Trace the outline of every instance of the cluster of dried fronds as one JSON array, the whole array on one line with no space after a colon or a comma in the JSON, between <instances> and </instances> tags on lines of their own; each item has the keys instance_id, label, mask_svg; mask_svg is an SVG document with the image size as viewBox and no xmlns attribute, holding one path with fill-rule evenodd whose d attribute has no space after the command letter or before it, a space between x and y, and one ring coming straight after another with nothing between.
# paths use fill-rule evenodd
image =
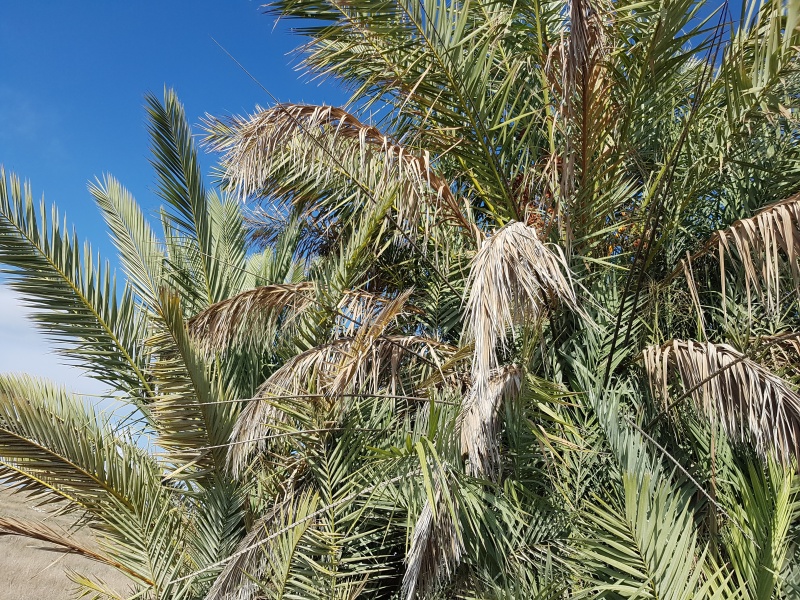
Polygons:
<instances>
[{"instance_id":1,"label":"cluster of dried fronds","mask_svg":"<svg viewBox=\"0 0 800 600\"><path fill-rule=\"evenodd\" d=\"M727 344L717 344L675 340L662 346L651 346L645 350L644 359L654 396L661 399L666 408L671 408L684 398L692 397L698 409L714 422L721 422L730 437L738 440L752 442L762 455L774 455L786 464L800 456L800 395L785 381ZM681 381L680 394L676 400L669 392L669 382L674 374Z\"/></svg>"},{"instance_id":2,"label":"cluster of dried fronds","mask_svg":"<svg viewBox=\"0 0 800 600\"><path fill-rule=\"evenodd\" d=\"M315 404L326 410L334 409L345 411L350 398L366 395L381 396L411 395L452 352L454 348L434 340L414 336L380 335L370 340L361 331L360 335L338 339L295 356L287 361L267 379L247 405L238 419L231 438L230 462L234 472L241 472L255 449L264 449L280 424L286 421L285 404L298 399L304 403ZM416 373L415 381L407 379L409 371Z\"/></svg>"},{"instance_id":3,"label":"cluster of dried fronds","mask_svg":"<svg viewBox=\"0 0 800 600\"><path fill-rule=\"evenodd\" d=\"M204 348L212 350L223 350L235 339L244 337L255 332L259 335L275 330L279 318L293 320L314 301L314 285L308 281L296 284L279 284L258 287L241 293L222 302L214 304L189 320L187 324L190 334L200 342Z\"/></svg>"},{"instance_id":4,"label":"cluster of dried fronds","mask_svg":"<svg viewBox=\"0 0 800 600\"><path fill-rule=\"evenodd\" d=\"M725 258L736 258L743 272L748 303L754 293L758 296L770 313L775 313L781 308L781 283L784 271L789 271L799 298L800 294L800 266L798 262L800 255L800 197L795 196L768 207L752 217L736 221L729 227L715 233L709 240L710 247L717 246L723 284L725 279Z\"/></svg>"},{"instance_id":5,"label":"cluster of dried fronds","mask_svg":"<svg viewBox=\"0 0 800 600\"><path fill-rule=\"evenodd\" d=\"M431 591L437 583L450 577L454 574L464 552L463 541L452 517L455 508L448 505L444 499L444 492L439 486L434 495L433 505L428 501L424 506L414 526L414 532L406 559L407 567L403 580L402 590L404 598L415 598L417 594Z\"/></svg>"},{"instance_id":6,"label":"cluster of dried fronds","mask_svg":"<svg viewBox=\"0 0 800 600\"><path fill-rule=\"evenodd\" d=\"M542 242L534 229L520 222L513 222L498 230L484 241L472 264L469 279L470 292L466 307L468 323L467 336L475 345L473 368L473 376L476 382L489 381L491 371L499 366L498 349L507 349L507 332L522 325L537 327L550 309L562 304L577 310L577 301L570 273L562 250L557 247L549 247Z\"/></svg>"},{"instance_id":7,"label":"cluster of dried fronds","mask_svg":"<svg viewBox=\"0 0 800 600\"><path fill-rule=\"evenodd\" d=\"M492 373L487 384L480 385L476 382L464 400L460 421L461 451L467 465L467 472L477 477L497 477L499 473L500 454L498 444L503 403L514 399L520 392L523 374L520 368L514 364L498 369Z\"/></svg>"},{"instance_id":8,"label":"cluster of dried fronds","mask_svg":"<svg viewBox=\"0 0 800 600\"><path fill-rule=\"evenodd\" d=\"M362 123L353 115L338 107L292 104L280 104L268 109L259 109L252 115L222 119L207 117L206 124L208 132L207 143L212 150L222 152L226 178L242 197L266 197L283 189L286 183L279 178L286 160L304 170L312 163L324 163L317 186L325 188L336 177L344 175L350 185L365 191L373 202L385 194L394 195L399 221L415 227L420 219L420 211L432 209L441 204L445 209L444 216L466 224L449 183L436 174L427 150L417 155L371 125ZM375 169L374 177L367 175Z\"/></svg>"}]
</instances>

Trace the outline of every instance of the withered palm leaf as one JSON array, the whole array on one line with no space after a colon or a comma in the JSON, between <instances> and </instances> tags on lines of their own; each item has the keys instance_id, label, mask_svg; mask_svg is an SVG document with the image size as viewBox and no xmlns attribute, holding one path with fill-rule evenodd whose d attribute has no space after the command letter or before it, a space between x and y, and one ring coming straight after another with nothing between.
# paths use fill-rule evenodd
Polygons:
<instances>
[{"instance_id":1,"label":"withered palm leaf","mask_svg":"<svg viewBox=\"0 0 800 600\"><path fill-rule=\"evenodd\" d=\"M683 394L692 398L698 408L713 421L721 423L732 438L753 443L758 452L763 455L772 455L786 463L800 454L800 395L784 380L728 345L678 340L674 340L662 346L651 346L644 352L644 362L653 394L669 406L668 388L671 374L677 375L682 384Z\"/></svg>"},{"instance_id":2,"label":"withered palm leaf","mask_svg":"<svg viewBox=\"0 0 800 600\"><path fill-rule=\"evenodd\" d=\"M234 473L240 474L253 450L268 447L267 440L275 431L275 426L285 421L287 417L280 405L283 400L300 400L330 403L350 394L390 394L408 391L403 386L403 371L414 372L421 383L432 367L442 363L441 357L450 355L455 349L438 341L411 335L383 335L374 339L366 347L362 335L335 340L292 357L267 379L239 416L231 436L230 464Z\"/></svg>"},{"instance_id":3,"label":"withered palm leaf","mask_svg":"<svg viewBox=\"0 0 800 600\"><path fill-rule=\"evenodd\" d=\"M517 365L511 365L494 371L486 385L474 385L465 399L460 420L461 450L462 457L467 458L467 472L476 477L496 477L500 458L498 439L500 424L500 411L504 402L518 395L522 384L522 371Z\"/></svg>"},{"instance_id":4,"label":"withered palm leaf","mask_svg":"<svg viewBox=\"0 0 800 600\"><path fill-rule=\"evenodd\" d=\"M711 237L704 251L717 247L723 280L725 276L725 260L738 259L744 274L748 302L754 293L763 301L770 312L779 311L782 273L788 265L796 289L800 298L800 266L797 261L800 256L800 195L796 195L768 207L749 218L738 220L729 227L718 231Z\"/></svg>"},{"instance_id":5,"label":"withered palm leaf","mask_svg":"<svg viewBox=\"0 0 800 600\"><path fill-rule=\"evenodd\" d=\"M268 330L273 327L279 316L288 310L292 315L301 312L313 299L314 284L309 281L293 284L277 284L259 287L242 292L223 301L213 304L188 321L187 325L190 333L205 349L223 349L236 338L248 332Z\"/></svg>"},{"instance_id":6,"label":"withered palm leaf","mask_svg":"<svg viewBox=\"0 0 800 600\"><path fill-rule=\"evenodd\" d=\"M435 512L427 501L415 524L413 536L406 560L407 567L403 580L403 596L407 599L414 598L416 594L430 590L436 582L452 575L455 571L464 552L463 542L448 510L443 501L441 488L437 488L434 500L438 506Z\"/></svg>"},{"instance_id":7,"label":"withered palm leaf","mask_svg":"<svg viewBox=\"0 0 800 600\"><path fill-rule=\"evenodd\" d=\"M288 157L294 164L306 166L309 162L326 163L330 171L326 178L341 175L352 178L378 196L383 192L374 186L395 185L395 180L402 182L397 204L400 221L417 222L421 203L429 201L446 207L447 215L470 228L462 215L449 183L436 174L427 151L417 155L371 125L363 123L345 110L336 107L296 104L280 104L268 109L257 109L253 115L223 119L208 116L206 120L208 134L206 141L211 149L223 153L223 166L226 177L242 197L271 195L283 189L285 182L276 177L276 168ZM369 162L378 159L384 176L372 183L362 180ZM360 171L341 173L342 167L354 160Z\"/></svg>"},{"instance_id":8,"label":"withered palm leaf","mask_svg":"<svg viewBox=\"0 0 800 600\"><path fill-rule=\"evenodd\" d=\"M497 346L507 347L507 329L524 324L537 326L550 309L561 303L577 310L577 300L571 276L562 251L557 246L552 249L540 240L534 228L519 222L513 222L500 229L485 240L473 261L469 277L470 293L467 303L468 324L467 329L468 335L475 343L473 379L477 382L488 382L491 370L499 367Z\"/></svg>"},{"instance_id":9,"label":"withered palm leaf","mask_svg":"<svg viewBox=\"0 0 800 600\"><path fill-rule=\"evenodd\" d=\"M48 526L43 523L27 520L14 519L0 516L0 537L7 535L19 536L44 542L57 546L61 551L82 556L91 560L105 564L121 571L132 577L139 579L151 586L153 582L143 578L139 574L107 556L80 543L71 537Z\"/></svg>"}]
</instances>

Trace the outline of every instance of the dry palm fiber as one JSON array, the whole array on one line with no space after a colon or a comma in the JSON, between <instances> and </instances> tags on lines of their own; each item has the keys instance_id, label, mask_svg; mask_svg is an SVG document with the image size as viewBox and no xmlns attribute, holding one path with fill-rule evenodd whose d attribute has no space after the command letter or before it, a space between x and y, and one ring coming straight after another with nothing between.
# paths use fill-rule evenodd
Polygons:
<instances>
[{"instance_id":1,"label":"dry palm fiber","mask_svg":"<svg viewBox=\"0 0 800 600\"><path fill-rule=\"evenodd\" d=\"M713 422L720 422L731 438L751 442L762 456L770 454L785 463L798 456L800 448L800 397L787 382L728 345L676 340L662 346L651 346L644 352L644 361L653 394L669 406L668 386L671 374L677 374L685 394L691 397L697 407Z\"/></svg>"}]
</instances>

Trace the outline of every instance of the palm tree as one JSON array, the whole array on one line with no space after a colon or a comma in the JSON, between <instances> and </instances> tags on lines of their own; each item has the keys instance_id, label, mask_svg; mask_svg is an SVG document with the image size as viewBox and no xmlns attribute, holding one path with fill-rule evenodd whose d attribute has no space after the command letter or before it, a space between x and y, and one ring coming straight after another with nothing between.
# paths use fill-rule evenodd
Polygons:
<instances>
[{"instance_id":1,"label":"palm tree","mask_svg":"<svg viewBox=\"0 0 800 600\"><path fill-rule=\"evenodd\" d=\"M302 19L307 68L315 75L334 77L354 92L349 108L279 104L246 117L208 118L206 144L221 155L222 200L203 189L188 129L173 94L149 107L165 235L157 239L131 198L110 178L92 187L121 253L126 282L118 294L111 275L59 230L59 218L43 223L17 182L0 192L0 259L68 358L78 360L137 408L138 428L106 422L81 401L29 380L6 379L0 404L0 455L6 480L36 495L67 500L97 532L100 550L84 549L130 574L144 596L226 598L791 598L800 593L795 541L798 521L797 268L797 56L799 7L777 0L747 7L734 27L727 4L709 18L704 4L685 1L464 3L282 0L269 5L273 15ZM260 206L247 220L226 193ZM138 445L141 433L153 436L152 452Z\"/></svg>"},{"instance_id":2,"label":"palm tree","mask_svg":"<svg viewBox=\"0 0 800 600\"><path fill-rule=\"evenodd\" d=\"M212 565L230 556L244 532L246 513L241 485L228 474L226 445L240 409L270 370L268 352L241 354L234 365L215 362L190 335L186 322L201 310L253 286L293 281L297 270L289 252L278 258L269 251L247 254L243 215L239 203L204 188L193 142L181 105L170 90L162 102L151 96L147 100L158 192L165 204L159 216L163 232L159 238L131 195L110 175L89 186L118 250L124 279L120 285L109 267L67 230L58 211L34 204L30 188L14 176L0 175L0 253L12 286L32 309L37 324L57 343L60 353L106 385L108 398L125 417L121 419L54 384L11 374L0 378L0 478L35 501L73 514L93 532L96 546L82 545L40 523L1 520L0 533L34 537L115 567L131 579L131 592L108 589L103 582L72 574L86 596L116 598L203 598L220 569ZM185 577L203 568L203 576Z\"/></svg>"},{"instance_id":3,"label":"palm tree","mask_svg":"<svg viewBox=\"0 0 800 600\"><path fill-rule=\"evenodd\" d=\"M273 508L262 513L209 597L580 597L771 598L797 595L796 562L798 418L797 365L798 204L797 87L798 5L781 1L747 4L735 25L727 3L710 16L704 2L369 2L278 0L267 6L274 16L301 20L306 67L314 76L333 77L354 92L348 109L280 103L244 117L209 118L207 146L222 154L221 173L229 191L266 207L252 225L254 237L269 247L278 234L295 231L317 296L296 327L303 333L236 422L230 451L234 477L263 479ZM265 290L248 294L247 315L275 314L275 303L254 301ZM211 337L231 339L223 326ZM368 304L352 308L353 293Z\"/></svg>"}]
</instances>

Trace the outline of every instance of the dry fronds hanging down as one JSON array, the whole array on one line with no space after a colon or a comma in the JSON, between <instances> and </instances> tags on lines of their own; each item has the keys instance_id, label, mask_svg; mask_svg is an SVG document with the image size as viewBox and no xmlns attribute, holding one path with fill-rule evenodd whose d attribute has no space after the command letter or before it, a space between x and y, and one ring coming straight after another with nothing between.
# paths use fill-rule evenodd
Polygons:
<instances>
[{"instance_id":1,"label":"dry fronds hanging down","mask_svg":"<svg viewBox=\"0 0 800 600\"><path fill-rule=\"evenodd\" d=\"M282 365L261 387L239 416L231 437L232 445L228 460L234 473L240 472L253 450L265 448L267 444L264 438L274 432L274 425L285 421L286 416L276 404L282 400L294 398L333 402L345 395L362 393L394 395L398 393L414 392L403 387L402 371L415 371L422 381L433 367L420 368L419 363L442 364L442 356L451 355L455 348L433 340L416 336L382 335L364 345L364 337L359 335L334 341L299 354Z\"/></svg>"},{"instance_id":2,"label":"dry fronds hanging down","mask_svg":"<svg viewBox=\"0 0 800 600\"><path fill-rule=\"evenodd\" d=\"M668 406L669 400L668 389L670 369L676 369L685 394L690 395L698 407L714 422L721 422L729 436L735 439L752 442L761 455L771 454L786 464L800 453L800 396L782 379L728 345L676 340L662 346L651 346L644 352L644 362L653 394Z\"/></svg>"},{"instance_id":3,"label":"dry fronds hanging down","mask_svg":"<svg viewBox=\"0 0 800 600\"><path fill-rule=\"evenodd\" d=\"M498 343L505 348L507 329L523 324L539 324L549 308L561 303L578 310L572 279L562 251L556 247L554 252L539 240L535 229L520 222L511 222L485 240L473 261L468 283L471 289L467 304L469 319L468 335L475 341L473 369L473 381L488 383L491 371L498 367L497 349Z\"/></svg>"},{"instance_id":4,"label":"dry fronds hanging down","mask_svg":"<svg viewBox=\"0 0 800 600\"><path fill-rule=\"evenodd\" d=\"M369 360L373 365L372 382L373 386L379 383L379 370L373 370L380 365L375 361L375 357L368 358L369 353L374 355L376 348L375 343L378 339L403 310L412 290L410 289L388 302L373 315L365 315L372 318L357 330L348 349L348 356L339 366L334 380L331 385L332 394L342 393L359 377L363 378L360 372L365 365L365 361ZM391 385L392 393L396 393L397 385L397 360L401 357L397 354L403 347L397 344L392 352L391 366L392 364Z\"/></svg>"},{"instance_id":5,"label":"dry fronds hanging down","mask_svg":"<svg viewBox=\"0 0 800 600\"><path fill-rule=\"evenodd\" d=\"M602 229L602 221L614 207L614 195L607 196L601 205L597 194L583 195L580 191L585 183L609 168L613 154L608 135L617 119L610 89L614 83L604 57L611 51L603 22L604 15L612 13L602 0L570 0L569 5L569 33L563 33L560 40L553 40L545 68L552 89L560 99L554 116L556 125L563 135L564 147L559 154L551 157L547 170L553 179L550 185L559 187L557 213L562 220L568 247L575 241L575 228L585 233L589 224Z\"/></svg>"},{"instance_id":6,"label":"dry fronds hanging down","mask_svg":"<svg viewBox=\"0 0 800 600\"><path fill-rule=\"evenodd\" d=\"M78 554L85 557L107 563L108 561L94 552L85 548L65 535L43 524L30 521L24 521L11 518L0 517L0 536L9 535L24 537L56 545L63 552Z\"/></svg>"},{"instance_id":7,"label":"dry fronds hanging down","mask_svg":"<svg viewBox=\"0 0 800 600\"><path fill-rule=\"evenodd\" d=\"M383 294L379 294L357 290L349 290L343 293L342 298L337 307L338 312L335 335L339 337L348 337L354 335L363 326L375 323L388 304L397 300ZM400 307L401 309L396 315L412 313L420 313L419 309L406 303L410 292L402 294L405 299Z\"/></svg>"},{"instance_id":8,"label":"dry fronds hanging down","mask_svg":"<svg viewBox=\"0 0 800 600\"><path fill-rule=\"evenodd\" d=\"M306 308L313 299L314 283L302 282L295 284L278 284L258 287L241 293L207 308L188 321L188 329L193 338L197 339L204 349L222 350L245 329L249 331L263 331L273 327L280 315L286 310L291 315L296 315Z\"/></svg>"},{"instance_id":9,"label":"dry fronds hanging down","mask_svg":"<svg viewBox=\"0 0 800 600\"><path fill-rule=\"evenodd\" d=\"M716 246L719 254L721 274L725 276L725 258L738 258L743 268L748 302L752 296L753 287L769 312L779 311L781 268L789 267L799 298L800 294L800 267L797 260L800 255L800 195L796 195L770 206L750 218L737 221L727 228L714 233L702 251L704 253Z\"/></svg>"},{"instance_id":10,"label":"dry fronds hanging down","mask_svg":"<svg viewBox=\"0 0 800 600\"><path fill-rule=\"evenodd\" d=\"M462 457L466 459L467 472L474 477L495 477L498 471L500 458L498 444L500 410L504 402L518 395L521 388L522 372L515 364L496 370L486 385L474 385L465 399L460 420L461 450Z\"/></svg>"},{"instance_id":11,"label":"dry fronds hanging down","mask_svg":"<svg viewBox=\"0 0 800 600\"><path fill-rule=\"evenodd\" d=\"M189 320L187 324L190 333L199 343L204 350L223 350L239 336L249 333L266 331L273 327L282 315L289 320L293 319L314 302L314 284L309 281L293 284L277 284L257 287L210 306ZM343 291L341 300L337 306L336 337L349 337L354 335L360 326L373 322L387 305L395 300L384 295L355 290ZM419 309L402 305L402 312L412 312Z\"/></svg>"},{"instance_id":12,"label":"dry fronds hanging down","mask_svg":"<svg viewBox=\"0 0 800 600\"><path fill-rule=\"evenodd\" d=\"M360 173L364 172L368 161L377 155L381 156L386 174L392 172L407 184L403 186L403 204L398 205L400 220L415 221L420 202L435 200L444 206L448 217L453 218L471 230L470 226L464 218L448 183L434 172L428 151L419 156L412 153L373 126L362 123L353 115L337 107L295 104L281 104L268 109L258 109L254 114L244 117L235 116L224 120L209 116L205 119L209 135L205 139L211 150L224 153L222 161L227 177L242 197L267 194L276 185L271 176L277 157L288 152L300 165L315 160L338 163L336 171L341 171L340 165L356 158ZM384 177L388 183L392 177Z\"/></svg>"},{"instance_id":13,"label":"dry fronds hanging down","mask_svg":"<svg viewBox=\"0 0 800 600\"><path fill-rule=\"evenodd\" d=\"M446 580L454 573L464 551L463 543L452 519L451 514L443 500L441 488L437 488L434 500L437 505L436 515L427 501L415 525L412 541L406 560L407 566L402 585L403 597L409 600L413 598L417 592L423 592L430 589L439 580Z\"/></svg>"}]
</instances>

